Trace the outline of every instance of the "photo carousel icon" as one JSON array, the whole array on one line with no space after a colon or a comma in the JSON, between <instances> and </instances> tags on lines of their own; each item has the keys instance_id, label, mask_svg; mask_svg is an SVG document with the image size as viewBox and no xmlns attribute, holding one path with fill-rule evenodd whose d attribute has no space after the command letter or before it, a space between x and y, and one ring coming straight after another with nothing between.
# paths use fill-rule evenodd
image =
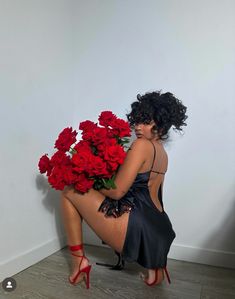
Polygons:
<instances>
[{"instance_id":1,"label":"photo carousel icon","mask_svg":"<svg viewBox=\"0 0 235 299\"><path fill-rule=\"evenodd\" d=\"M2 288L3 286L4 291L9 292L11 292L15 290L16 288L16 284L17 286L15 279L11 278L13 277L7 277L9 278L5 278L2 283Z\"/></svg>"}]
</instances>

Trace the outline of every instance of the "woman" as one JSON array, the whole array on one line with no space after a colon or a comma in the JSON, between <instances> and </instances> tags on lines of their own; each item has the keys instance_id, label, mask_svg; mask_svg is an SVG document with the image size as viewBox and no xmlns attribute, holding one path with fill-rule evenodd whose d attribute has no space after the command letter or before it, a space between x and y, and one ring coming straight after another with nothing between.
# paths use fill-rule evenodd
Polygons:
<instances>
[{"instance_id":1,"label":"woman","mask_svg":"<svg viewBox=\"0 0 235 299\"><path fill-rule=\"evenodd\" d=\"M127 116L130 125L135 131L137 138L131 145L127 153L124 163L119 167L115 181L116 189L102 189L98 191L92 189L82 195L71 186L64 189L61 200L61 209L69 247L73 256L73 272L69 278L70 284L76 284L84 278L89 289L89 275L91 266L84 254L82 232L82 220L84 219L87 223L102 240L116 251L122 254L126 261L135 261L148 270L146 275L142 275L144 282L150 286L161 283L164 278L164 270L170 284L170 279L166 268L169 249L176 235L162 202L163 185L168 163L168 158L162 142L168 138L167 132L173 126L180 131L182 126L187 124L183 122L188 118L185 114L187 109L181 102L170 93L151 92L144 95L137 95L137 100L131 104L132 110Z\"/></svg>"}]
</instances>

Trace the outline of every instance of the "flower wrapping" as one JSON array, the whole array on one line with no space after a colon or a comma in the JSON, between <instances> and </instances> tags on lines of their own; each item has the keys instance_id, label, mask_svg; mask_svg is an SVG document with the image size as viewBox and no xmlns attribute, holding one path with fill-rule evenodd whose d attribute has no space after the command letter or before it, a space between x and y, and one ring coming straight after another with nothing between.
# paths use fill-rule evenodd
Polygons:
<instances>
[{"instance_id":1,"label":"flower wrapping","mask_svg":"<svg viewBox=\"0 0 235 299\"><path fill-rule=\"evenodd\" d=\"M56 190L63 190L65 186L73 185L76 190L82 193L87 193L92 187L96 190L103 188L109 189L116 188L114 181L118 168L124 161L126 154L125 148L131 134L131 129L127 121L119 118L110 111L102 111L98 118L98 124L88 120L84 121L79 124L79 128L82 132L82 139L79 141L76 139L78 132L70 127L65 128L59 135L53 147L57 150L50 159L46 153L39 159L38 166L40 173L45 173L48 179L49 184Z\"/></svg>"}]
</instances>

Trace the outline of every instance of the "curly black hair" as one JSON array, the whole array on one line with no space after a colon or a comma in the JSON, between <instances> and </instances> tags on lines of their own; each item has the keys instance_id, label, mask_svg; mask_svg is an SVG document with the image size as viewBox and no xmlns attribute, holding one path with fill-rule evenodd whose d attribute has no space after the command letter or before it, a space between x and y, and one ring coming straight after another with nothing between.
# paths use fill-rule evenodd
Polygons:
<instances>
[{"instance_id":1,"label":"curly black hair","mask_svg":"<svg viewBox=\"0 0 235 299\"><path fill-rule=\"evenodd\" d=\"M148 92L143 95L137 94L137 100L131 104L131 113L126 114L129 124L133 128L137 124L149 124L153 120L155 124L152 129L152 133L154 134L157 132L160 140L164 140L168 139L168 132L171 127L174 126L173 131L177 130L182 131L182 126L188 126L184 121L189 117L184 113L186 113L187 107L183 105L181 101L175 97L171 92L161 93L161 91L155 91L153 92Z\"/></svg>"}]
</instances>

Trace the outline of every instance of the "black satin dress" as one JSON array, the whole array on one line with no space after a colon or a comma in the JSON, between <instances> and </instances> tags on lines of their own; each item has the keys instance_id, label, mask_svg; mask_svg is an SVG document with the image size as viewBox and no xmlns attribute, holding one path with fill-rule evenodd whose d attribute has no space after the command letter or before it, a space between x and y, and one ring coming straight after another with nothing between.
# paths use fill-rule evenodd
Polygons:
<instances>
[{"instance_id":1,"label":"black satin dress","mask_svg":"<svg viewBox=\"0 0 235 299\"><path fill-rule=\"evenodd\" d=\"M108 217L120 217L125 212L130 212L126 236L122 252L122 256L126 261L131 262L135 261L142 266L149 269L159 268L157 267L163 268L167 266L167 256L171 245L176 236L169 218L167 214L164 210L162 199L162 185L160 185L158 192L158 197L161 203L163 209L162 213L155 205L150 196L148 185L149 177L154 163L156 151L154 144L154 157L152 166L150 171L142 173L138 173L132 185L127 193L120 199L116 200L106 197L99 208L99 211L103 212Z\"/></svg>"}]
</instances>

